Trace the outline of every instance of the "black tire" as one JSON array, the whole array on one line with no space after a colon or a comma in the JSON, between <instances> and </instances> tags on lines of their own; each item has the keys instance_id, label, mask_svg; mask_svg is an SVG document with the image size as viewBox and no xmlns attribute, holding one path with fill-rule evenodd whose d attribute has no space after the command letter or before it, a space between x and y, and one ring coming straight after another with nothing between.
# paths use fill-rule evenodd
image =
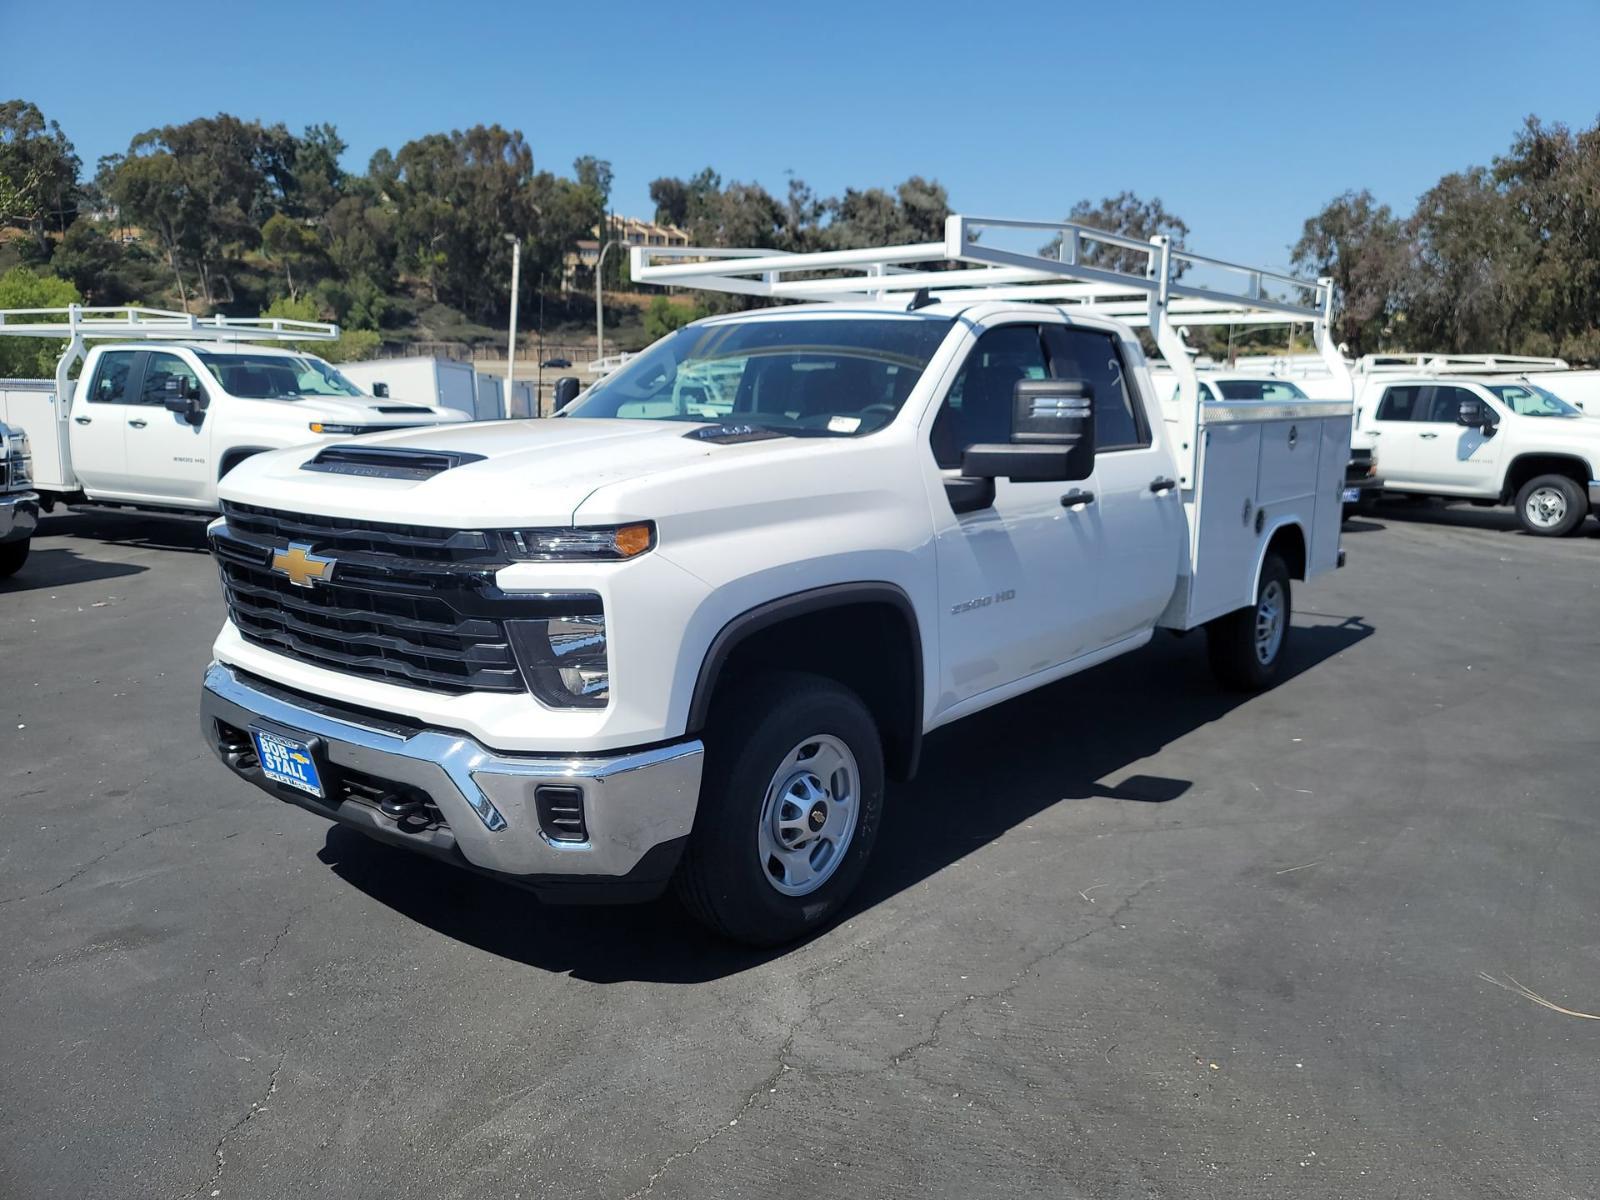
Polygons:
<instances>
[{"instance_id":1,"label":"black tire","mask_svg":"<svg viewBox=\"0 0 1600 1200\"><path fill-rule=\"evenodd\" d=\"M715 704L706 734L706 760L696 818L675 882L679 898L694 917L722 936L753 945L778 945L812 932L834 917L859 881L875 842L882 815L885 773L880 736L872 714L853 692L826 678L798 672L774 672L733 687ZM789 795L776 773L798 751L801 761L789 769L805 774L806 747L819 737L847 748L854 761L854 824L849 835L824 847L822 834L810 834L813 854L824 854L825 879L806 895L783 894L782 860L762 859L762 832L770 789L776 805ZM831 846L838 858L825 857Z\"/></svg>"},{"instance_id":2,"label":"black tire","mask_svg":"<svg viewBox=\"0 0 1600 1200\"><path fill-rule=\"evenodd\" d=\"M30 538L18 541L0 544L0 579L8 578L20 570L28 558L31 544Z\"/></svg>"},{"instance_id":3,"label":"black tire","mask_svg":"<svg viewBox=\"0 0 1600 1200\"><path fill-rule=\"evenodd\" d=\"M1563 537L1571 535L1582 525L1588 514L1589 506L1585 489L1568 476L1550 474L1535 477L1523 485L1516 497L1516 513L1523 530L1530 535L1544 537Z\"/></svg>"},{"instance_id":4,"label":"black tire","mask_svg":"<svg viewBox=\"0 0 1600 1200\"><path fill-rule=\"evenodd\" d=\"M1213 673L1220 684L1231 690L1253 692L1266 689L1277 681L1291 636L1292 596L1289 572L1283 560L1276 555L1269 555L1264 561L1254 604L1211 621L1206 625L1208 654ZM1278 635L1275 639L1264 635L1258 647L1258 619L1271 620L1265 610L1269 604L1276 606Z\"/></svg>"}]
</instances>

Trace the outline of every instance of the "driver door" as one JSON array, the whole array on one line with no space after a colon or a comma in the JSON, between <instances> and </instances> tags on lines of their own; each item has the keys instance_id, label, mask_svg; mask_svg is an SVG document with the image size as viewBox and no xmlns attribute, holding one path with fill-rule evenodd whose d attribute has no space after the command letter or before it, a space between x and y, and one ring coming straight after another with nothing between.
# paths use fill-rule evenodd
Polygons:
<instances>
[{"instance_id":1,"label":"driver door","mask_svg":"<svg viewBox=\"0 0 1600 1200\"><path fill-rule=\"evenodd\" d=\"M1073 483L996 480L993 504L966 513L955 512L943 481L960 473L961 454L967 445L1009 441L1014 387L1019 379L1047 379L1050 368L1039 324L998 325L983 331L952 378L929 426L929 494L934 518L939 604L940 673L938 711L1069 661L1085 650L1087 624L1071 615L1084 609L1096 584L1090 565L1102 558L1104 537L1099 510L1093 505L1065 506L1063 497L1075 491L1094 493L1095 477Z\"/></svg>"}]
</instances>

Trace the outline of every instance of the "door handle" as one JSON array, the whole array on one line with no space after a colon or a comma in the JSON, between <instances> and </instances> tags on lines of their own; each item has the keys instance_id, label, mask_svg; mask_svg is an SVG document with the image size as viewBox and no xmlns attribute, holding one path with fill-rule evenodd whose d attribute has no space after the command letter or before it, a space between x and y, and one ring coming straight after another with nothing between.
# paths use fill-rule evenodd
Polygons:
<instances>
[{"instance_id":1,"label":"door handle","mask_svg":"<svg viewBox=\"0 0 1600 1200\"><path fill-rule=\"evenodd\" d=\"M87 425L92 422L92 418L87 416L78 416L74 418L75 422L81 425Z\"/></svg>"},{"instance_id":2,"label":"door handle","mask_svg":"<svg viewBox=\"0 0 1600 1200\"><path fill-rule=\"evenodd\" d=\"M133 428L142 428L146 427L147 423L144 419L130 419L128 423Z\"/></svg>"},{"instance_id":3,"label":"door handle","mask_svg":"<svg viewBox=\"0 0 1600 1200\"><path fill-rule=\"evenodd\" d=\"M1079 505L1087 505L1095 502L1095 494L1091 491L1074 489L1062 496L1060 502L1062 507L1070 508Z\"/></svg>"},{"instance_id":4,"label":"door handle","mask_svg":"<svg viewBox=\"0 0 1600 1200\"><path fill-rule=\"evenodd\" d=\"M1424 432L1419 434L1420 439L1425 440L1431 440L1436 439L1439 435L1434 432Z\"/></svg>"},{"instance_id":5,"label":"door handle","mask_svg":"<svg viewBox=\"0 0 1600 1200\"><path fill-rule=\"evenodd\" d=\"M1151 482L1149 486L1149 491L1153 493L1160 493L1174 489L1176 486L1176 482L1170 478L1160 477Z\"/></svg>"}]
</instances>

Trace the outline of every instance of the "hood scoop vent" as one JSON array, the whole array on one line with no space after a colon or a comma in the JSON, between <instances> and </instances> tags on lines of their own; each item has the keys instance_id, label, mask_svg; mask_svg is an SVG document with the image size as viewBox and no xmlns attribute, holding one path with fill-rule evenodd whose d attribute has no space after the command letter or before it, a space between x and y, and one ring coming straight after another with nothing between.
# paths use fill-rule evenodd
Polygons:
<instances>
[{"instance_id":1,"label":"hood scoop vent","mask_svg":"<svg viewBox=\"0 0 1600 1200\"><path fill-rule=\"evenodd\" d=\"M463 452L426 450L395 447L371 447L352 445L335 445L323 449L311 460L302 465L302 470L376 478L385 478L421 481L468 463L483 460L483 455Z\"/></svg>"},{"instance_id":2,"label":"hood scoop vent","mask_svg":"<svg viewBox=\"0 0 1600 1200\"><path fill-rule=\"evenodd\" d=\"M387 414L427 414L434 411L427 406L401 405L381 405L376 407L376 411Z\"/></svg>"},{"instance_id":3,"label":"hood scoop vent","mask_svg":"<svg viewBox=\"0 0 1600 1200\"><path fill-rule=\"evenodd\" d=\"M696 428L683 435L688 439L726 445L783 438L790 435L780 431L747 424L721 424Z\"/></svg>"}]
</instances>

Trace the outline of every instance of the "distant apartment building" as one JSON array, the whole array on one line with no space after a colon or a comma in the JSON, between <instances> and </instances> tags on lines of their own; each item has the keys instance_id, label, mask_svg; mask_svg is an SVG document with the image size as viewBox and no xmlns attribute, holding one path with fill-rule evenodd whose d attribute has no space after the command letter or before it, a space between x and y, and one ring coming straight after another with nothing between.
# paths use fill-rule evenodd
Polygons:
<instances>
[{"instance_id":1,"label":"distant apartment building","mask_svg":"<svg viewBox=\"0 0 1600 1200\"><path fill-rule=\"evenodd\" d=\"M683 230L673 225L663 225L635 218L613 214L607 218L608 240L630 246L689 246L689 235ZM593 239L582 239L564 257L562 282L563 290L570 290L578 286L587 286L592 279L601 251L598 226ZM611 252L612 259L622 251L615 250Z\"/></svg>"}]
</instances>

